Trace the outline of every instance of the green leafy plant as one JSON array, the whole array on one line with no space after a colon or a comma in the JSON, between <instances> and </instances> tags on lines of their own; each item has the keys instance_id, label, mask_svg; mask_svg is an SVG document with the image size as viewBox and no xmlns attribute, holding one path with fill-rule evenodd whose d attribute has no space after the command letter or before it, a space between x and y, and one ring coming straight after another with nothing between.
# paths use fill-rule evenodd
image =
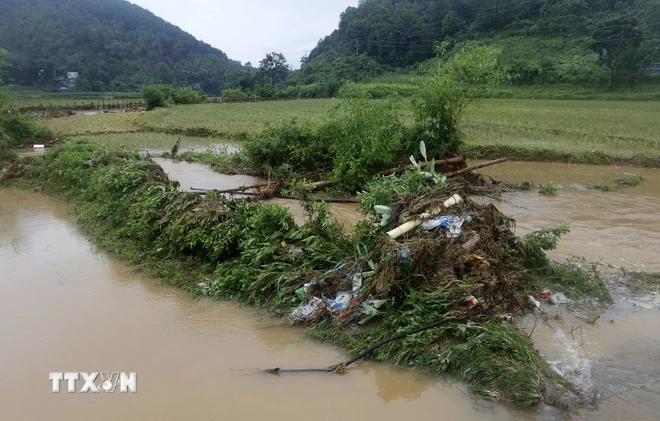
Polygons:
<instances>
[{"instance_id":1,"label":"green leafy plant","mask_svg":"<svg viewBox=\"0 0 660 421\"><path fill-rule=\"evenodd\" d=\"M448 152L458 152L461 142L460 121L467 107L479 99L485 97L489 89L504 80L505 76L498 68L497 59L500 52L496 49L471 43L466 43L458 47L450 54L448 50L449 44L444 42L438 49L439 57L433 64L426 74L412 79L411 83L418 87L412 101L417 133L426 141L431 157L441 156Z\"/></svg>"}]
</instances>

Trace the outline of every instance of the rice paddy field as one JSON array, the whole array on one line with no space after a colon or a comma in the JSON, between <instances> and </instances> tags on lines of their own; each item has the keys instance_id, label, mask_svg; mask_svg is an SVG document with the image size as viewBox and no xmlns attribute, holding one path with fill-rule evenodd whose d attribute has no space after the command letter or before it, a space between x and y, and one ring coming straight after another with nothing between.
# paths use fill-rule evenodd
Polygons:
<instances>
[{"instance_id":1,"label":"rice paddy field","mask_svg":"<svg viewBox=\"0 0 660 421\"><path fill-rule=\"evenodd\" d=\"M513 100L486 100L470 108L465 115L463 127L467 152L473 156L485 158L506 156L510 159L591 163L625 163L642 166L657 166L660 162L660 102L644 101ZM174 136L155 136L154 132L187 137L187 142L202 145L213 143L218 139L240 140L251 134L260 132L266 125L295 117L301 120L317 120L323 118L335 101L330 99L252 103L175 106L144 113L103 114L42 120L42 124L60 135L74 135L113 134L113 136L98 137L99 141L124 143L134 148L142 143L151 147L167 147L173 145ZM135 133L129 137L120 133Z\"/></svg>"}]
</instances>

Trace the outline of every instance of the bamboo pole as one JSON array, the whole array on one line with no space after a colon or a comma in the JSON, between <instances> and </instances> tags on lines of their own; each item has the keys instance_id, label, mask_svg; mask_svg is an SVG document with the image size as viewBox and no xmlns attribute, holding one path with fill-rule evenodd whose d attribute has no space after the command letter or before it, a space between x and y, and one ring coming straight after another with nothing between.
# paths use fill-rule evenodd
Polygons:
<instances>
[{"instance_id":1,"label":"bamboo pole","mask_svg":"<svg viewBox=\"0 0 660 421\"><path fill-rule=\"evenodd\" d=\"M355 198L314 198L312 199L318 202L337 203L346 203L355 204L359 203L359 199ZM229 192L224 194L238 195L255 196L260 196L262 193L244 192ZM221 193L220 191L210 190L195 188L191 188L195 194L202 195L208 192L212 192ZM273 195L272 198L278 198L292 200L297 200L301 199L297 196L285 195Z\"/></svg>"},{"instance_id":2,"label":"bamboo pole","mask_svg":"<svg viewBox=\"0 0 660 421\"><path fill-rule=\"evenodd\" d=\"M454 177L460 175L482 168L494 165L508 161L508 157L499 159L478 164L459 170L448 173L442 175L446 177Z\"/></svg>"}]
</instances>

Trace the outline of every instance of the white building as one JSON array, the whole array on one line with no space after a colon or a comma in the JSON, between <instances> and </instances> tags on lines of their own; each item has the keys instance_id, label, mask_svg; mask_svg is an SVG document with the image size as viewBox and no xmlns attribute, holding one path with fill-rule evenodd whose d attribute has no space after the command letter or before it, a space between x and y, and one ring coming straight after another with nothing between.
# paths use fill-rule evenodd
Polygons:
<instances>
[{"instance_id":1,"label":"white building","mask_svg":"<svg viewBox=\"0 0 660 421\"><path fill-rule=\"evenodd\" d=\"M73 81L79 76L78 72L67 72L67 79L71 81Z\"/></svg>"}]
</instances>

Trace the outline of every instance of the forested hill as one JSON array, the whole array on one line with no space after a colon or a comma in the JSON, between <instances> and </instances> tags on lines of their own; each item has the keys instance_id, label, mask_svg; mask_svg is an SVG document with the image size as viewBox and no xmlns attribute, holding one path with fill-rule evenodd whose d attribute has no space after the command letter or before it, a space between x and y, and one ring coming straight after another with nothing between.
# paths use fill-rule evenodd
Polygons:
<instances>
[{"instance_id":1,"label":"forested hill","mask_svg":"<svg viewBox=\"0 0 660 421\"><path fill-rule=\"evenodd\" d=\"M502 61L516 73L535 81L552 78L565 82L597 81L609 77L608 69L593 42L606 38L618 41L625 54L620 59L630 64L629 71L640 73L640 68L649 62L660 62L660 1L652 0L359 0L359 7L350 7L341 15L338 29L320 41L317 46L303 61L302 69L296 77L302 83L312 83L330 78L345 78L362 79L385 70L410 67L434 56L434 42L446 40L478 40L495 44L503 50Z\"/></svg>"},{"instance_id":2,"label":"forested hill","mask_svg":"<svg viewBox=\"0 0 660 421\"><path fill-rule=\"evenodd\" d=\"M153 82L180 85L200 84L201 88L210 93L216 93L225 88L225 73L241 69L240 63L228 59L225 53L197 40L191 35L140 7L123 0L0 0L0 47L8 50L10 54L6 77L24 85L49 81L68 72L78 72L80 76L74 89L99 91L104 90L122 91L139 89L143 84Z\"/></svg>"}]
</instances>

